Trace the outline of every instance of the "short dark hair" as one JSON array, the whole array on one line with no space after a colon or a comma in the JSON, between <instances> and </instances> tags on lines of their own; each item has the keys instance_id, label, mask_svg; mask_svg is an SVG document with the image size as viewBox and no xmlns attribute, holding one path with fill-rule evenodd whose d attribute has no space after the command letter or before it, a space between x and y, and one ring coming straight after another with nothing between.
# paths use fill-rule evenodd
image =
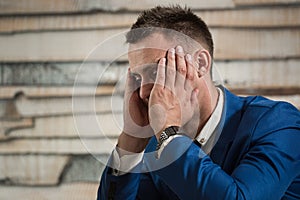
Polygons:
<instances>
[{"instance_id":1,"label":"short dark hair","mask_svg":"<svg viewBox=\"0 0 300 200\"><path fill-rule=\"evenodd\" d=\"M205 22L201 18L196 15L188 8L183 8L177 5L176 6L164 7L158 6L148 10L143 11L139 16L136 22L132 25L131 30L127 33L126 38L127 42L134 44L148 36L156 30L152 31L151 27L152 28L158 28L171 29L180 32L198 42L206 49L208 50L213 59L213 55L214 47L212 36ZM137 29L143 29L144 27L148 31L137 32L133 30Z\"/></svg>"}]
</instances>

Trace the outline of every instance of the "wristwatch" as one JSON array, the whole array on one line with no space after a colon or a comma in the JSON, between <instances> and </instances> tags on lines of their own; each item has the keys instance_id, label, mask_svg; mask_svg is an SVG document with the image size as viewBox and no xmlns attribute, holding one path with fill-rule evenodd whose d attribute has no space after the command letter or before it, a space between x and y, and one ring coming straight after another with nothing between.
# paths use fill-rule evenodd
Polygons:
<instances>
[{"instance_id":1,"label":"wristwatch","mask_svg":"<svg viewBox=\"0 0 300 200\"><path fill-rule=\"evenodd\" d=\"M169 126L171 127L166 127L168 128L164 129L160 135L156 148L156 150L160 149L161 146L163 142L169 138L169 137L177 134L178 128L177 126Z\"/></svg>"}]
</instances>

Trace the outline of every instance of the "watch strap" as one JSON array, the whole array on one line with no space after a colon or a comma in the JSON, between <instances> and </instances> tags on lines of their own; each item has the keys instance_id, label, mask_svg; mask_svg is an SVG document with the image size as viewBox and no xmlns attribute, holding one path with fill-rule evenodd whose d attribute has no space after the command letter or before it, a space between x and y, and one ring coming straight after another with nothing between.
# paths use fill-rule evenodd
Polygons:
<instances>
[{"instance_id":1,"label":"watch strap","mask_svg":"<svg viewBox=\"0 0 300 200\"><path fill-rule=\"evenodd\" d=\"M161 146L163 142L169 138L169 137L177 134L178 129L179 128L175 126L172 126L168 127L162 131L162 133L160 135L156 148L156 150L160 149Z\"/></svg>"}]
</instances>

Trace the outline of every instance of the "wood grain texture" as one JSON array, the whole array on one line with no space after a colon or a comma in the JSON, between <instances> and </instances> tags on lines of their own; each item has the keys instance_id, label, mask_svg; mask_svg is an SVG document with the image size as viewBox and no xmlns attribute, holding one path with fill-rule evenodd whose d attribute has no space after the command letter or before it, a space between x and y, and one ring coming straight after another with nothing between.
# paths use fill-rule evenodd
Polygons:
<instances>
[{"instance_id":1,"label":"wood grain texture","mask_svg":"<svg viewBox=\"0 0 300 200\"><path fill-rule=\"evenodd\" d=\"M0 71L2 79L0 80L0 84L5 85L12 85L35 86L37 85L42 86L54 87L69 86L77 85L84 86L103 85L114 84L127 73L128 63L105 63L101 62L93 63L84 63L79 62L75 63L26 63L0 64Z\"/></svg>"},{"instance_id":2,"label":"wood grain texture","mask_svg":"<svg viewBox=\"0 0 300 200\"><path fill-rule=\"evenodd\" d=\"M129 11L138 11L146 9L151 8L158 5L169 5L171 1L165 0L145 0L141 1L129 0L124 0L120 1L116 0L55 0L47 1L49 0L24 0L20 1L16 0L0 0L0 12L2 15L7 14L39 14L62 13L77 13L93 11L95 10L112 11L128 10ZM188 0L183 1L179 0L173 0L171 4L187 5L194 9L211 9L230 8L234 7L233 0L212 0L208 1Z\"/></svg>"},{"instance_id":3,"label":"wood grain texture","mask_svg":"<svg viewBox=\"0 0 300 200\"><path fill-rule=\"evenodd\" d=\"M35 121L34 126L29 127L21 129L19 124L15 123L10 125L10 131L7 129L5 136L1 137L0 140L11 138L59 138L72 139L80 137L84 138L99 137L117 137L121 132L123 120L121 112L115 113L112 112L99 115L78 115L74 116L70 115L65 115L45 117L35 117Z\"/></svg>"},{"instance_id":4,"label":"wood grain texture","mask_svg":"<svg viewBox=\"0 0 300 200\"><path fill-rule=\"evenodd\" d=\"M33 120L29 118L24 118L26 119L12 120L0 120L0 140L3 139L7 138L7 137L12 130L25 129L32 128L34 126L33 121Z\"/></svg>"},{"instance_id":5,"label":"wood grain texture","mask_svg":"<svg viewBox=\"0 0 300 200\"><path fill-rule=\"evenodd\" d=\"M0 19L0 33L34 32L43 31L81 30L88 29L98 29L121 28L129 28L136 20L138 16L138 13L109 13L97 12L95 13L91 13L78 15L74 14L68 15L47 15L15 16L2 16ZM207 23L209 27L259 27L263 28L270 27L296 27L300 25L300 6L295 6L293 7L276 7L272 8L268 7L240 9L224 10L217 10L209 11L205 10L201 11L194 12Z\"/></svg>"},{"instance_id":6,"label":"wood grain texture","mask_svg":"<svg viewBox=\"0 0 300 200\"><path fill-rule=\"evenodd\" d=\"M237 6L243 6L264 5L287 5L296 4L300 3L300 1L298 0L233 0L234 4Z\"/></svg>"},{"instance_id":7,"label":"wood grain texture","mask_svg":"<svg viewBox=\"0 0 300 200\"><path fill-rule=\"evenodd\" d=\"M93 96L110 95L113 93L114 87L110 86L91 87L85 86L79 87L65 86L59 87L31 86L33 87L27 86L1 86L0 93L0 99L11 99L15 97L16 96L20 96L24 95L28 98L38 98L53 97L57 97L88 96Z\"/></svg>"},{"instance_id":8,"label":"wood grain texture","mask_svg":"<svg viewBox=\"0 0 300 200\"><path fill-rule=\"evenodd\" d=\"M25 154L36 154L43 155L43 154L47 155L51 154L52 155L61 155L74 154L78 155L93 154L110 154L114 148L116 144L117 140L115 139L102 138L96 139L97 138L91 139L86 139L80 138L82 139L71 139L67 140L63 139L36 139L32 140L28 139L20 139L10 140L6 142L0 143L0 155L9 155L14 154L18 155Z\"/></svg>"},{"instance_id":9,"label":"wood grain texture","mask_svg":"<svg viewBox=\"0 0 300 200\"><path fill-rule=\"evenodd\" d=\"M4 200L17 199L32 199L47 200L51 199L79 200L85 199L86 200L95 200L97 194L97 190L99 186L99 183L78 182L80 183L68 183L64 184L54 187L55 186L47 187L38 187L34 186L30 187L14 186L0 186L0 199Z\"/></svg>"},{"instance_id":10,"label":"wood grain texture","mask_svg":"<svg viewBox=\"0 0 300 200\"><path fill-rule=\"evenodd\" d=\"M69 160L69 156L57 156L49 155L45 156L39 155L25 155L27 156L21 155L0 155L0 162L2 163L0 166L0 181L6 182L13 185L19 185L17 184L26 185L55 185L59 183L60 175L65 167Z\"/></svg>"},{"instance_id":11,"label":"wood grain texture","mask_svg":"<svg viewBox=\"0 0 300 200\"><path fill-rule=\"evenodd\" d=\"M222 79L223 83L228 87L233 88L249 89L262 87L269 88L283 88L300 87L300 80L296 74L300 74L300 59L291 59L289 60L276 60L254 61L246 61L224 62L216 62L214 66L214 74L218 79Z\"/></svg>"},{"instance_id":12,"label":"wood grain texture","mask_svg":"<svg viewBox=\"0 0 300 200\"><path fill-rule=\"evenodd\" d=\"M117 60L126 60L128 46L124 44L125 40L124 35L126 29L115 29L113 30L102 30L65 32L48 32L36 33L18 34L9 36L5 35L0 35L0 44L6 48L0 48L0 60L3 62L40 62L59 61L101 61L114 62ZM215 41L215 60L232 60L265 59L299 57L300 53L300 29L240 29L220 28L211 30Z\"/></svg>"},{"instance_id":13,"label":"wood grain texture","mask_svg":"<svg viewBox=\"0 0 300 200\"><path fill-rule=\"evenodd\" d=\"M49 92L52 88L57 87L57 96L61 96L59 94L60 89L67 86L72 87L75 82L81 87L89 87L96 86L113 85L119 82L122 82L129 66L127 62L109 66L101 63L87 63L84 70L80 69L81 63L32 63L4 64L0 64L0 70L3 74L1 84L4 85L19 85L32 87L37 85L42 86L46 89L49 86ZM291 87L300 86L299 78L295 75L300 73L300 59L286 59L288 60L234 61L216 61L214 64L214 76L221 78L224 84L232 88L237 87L256 87L260 86L269 87ZM47 97L47 93L45 90L45 97ZM17 91L17 87L13 87ZM23 89L20 86L20 91Z\"/></svg>"},{"instance_id":14,"label":"wood grain texture","mask_svg":"<svg viewBox=\"0 0 300 200\"><path fill-rule=\"evenodd\" d=\"M36 99L19 98L16 102L16 106L20 115L25 117L42 116L51 116L77 114L86 114L101 113L105 113L112 112L112 110L118 111L122 110L123 102L121 97L114 97L112 100L111 96L107 96L103 97L101 96L99 97L89 97L67 98L34 98Z\"/></svg>"}]
</instances>

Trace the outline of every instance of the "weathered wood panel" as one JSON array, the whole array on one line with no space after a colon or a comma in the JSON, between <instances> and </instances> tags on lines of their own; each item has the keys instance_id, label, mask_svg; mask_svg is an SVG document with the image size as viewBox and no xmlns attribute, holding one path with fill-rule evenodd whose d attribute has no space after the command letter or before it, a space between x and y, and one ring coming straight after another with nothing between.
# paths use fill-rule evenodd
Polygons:
<instances>
[{"instance_id":1,"label":"weathered wood panel","mask_svg":"<svg viewBox=\"0 0 300 200\"><path fill-rule=\"evenodd\" d=\"M299 44L300 40L300 30L296 29L273 30L265 29L238 29L240 30L232 29L222 29L222 31L215 30L213 29L212 31L216 48L215 49L215 55L216 59L224 59L228 60L233 59L262 59L271 58L276 59L290 57L299 57L300 48Z\"/></svg>"},{"instance_id":2,"label":"weathered wood panel","mask_svg":"<svg viewBox=\"0 0 300 200\"><path fill-rule=\"evenodd\" d=\"M126 0L121 1L115 0L109 0L111 1L103 0L54 0L50 1L46 0L24 0L20 1L16 0L0 0L0 12L2 15L7 14L29 14L64 13L85 12L97 10L113 11L122 10L141 10L153 7L157 5L169 5L171 1L165 0L142 0L144 1ZM173 0L171 4L187 5L194 9L206 9L211 8L215 9L226 8L232 8L234 5L232 0L214 0L206 1L188 0L184 1L178 0Z\"/></svg>"},{"instance_id":3,"label":"weathered wood panel","mask_svg":"<svg viewBox=\"0 0 300 200\"><path fill-rule=\"evenodd\" d=\"M243 95L257 95L266 96L285 95L296 95L300 93L300 87L294 87L290 88L286 87L287 88L277 87L258 87L254 88L234 88L230 89L233 93Z\"/></svg>"},{"instance_id":4,"label":"weathered wood panel","mask_svg":"<svg viewBox=\"0 0 300 200\"><path fill-rule=\"evenodd\" d=\"M75 154L91 154L89 153L96 154L110 154L114 148L116 144L117 140L115 139L102 138L98 139L97 137L93 139L67 139L69 140L61 139L20 139L10 140L6 142L0 143L0 155L17 154Z\"/></svg>"},{"instance_id":5,"label":"weathered wood panel","mask_svg":"<svg viewBox=\"0 0 300 200\"><path fill-rule=\"evenodd\" d=\"M289 60L281 60L259 61L246 61L224 62L216 62L215 65L216 74L219 74L223 80L226 86L232 88L244 88L267 87L280 87L284 88L293 87L300 87L300 80L298 76L294 76L297 74L300 74L300 60L294 59Z\"/></svg>"},{"instance_id":6,"label":"weathered wood panel","mask_svg":"<svg viewBox=\"0 0 300 200\"><path fill-rule=\"evenodd\" d=\"M42 15L34 16L2 16L0 19L0 33L11 33L33 31L66 30L75 30L109 28L121 28L125 27L128 28L135 22L138 15L137 13L89 13L91 14L71 15L48 15L40 16ZM295 27L300 25L300 6L294 6L294 7L254 8L210 11L205 10L194 12L199 16L211 27L288 27Z\"/></svg>"},{"instance_id":7,"label":"weathered wood panel","mask_svg":"<svg viewBox=\"0 0 300 200\"><path fill-rule=\"evenodd\" d=\"M97 113L104 113L111 112L113 108L114 110L119 111L122 109L123 102L121 97L117 96L113 98L113 100L111 96L103 96L99 97L78 97L74 99L70 98L44 98L28 99L24 97L17 99L16 104L17 109L21 116L27 117L40 116L63 115L75 113L77 114L92 113L96 112ZM114 104L112 106L112 99Z\"/></svg>"},{"instance_id":8,"label":"weathered wood panel","mask_svg":"<svg viewBox=\"0 0 300 200\"><path fill-rule=\"evenodd\" d=\"M14 138L48 138L52 137L57 138L75 138L82 137L80 138L95 137L115 137L119 135L121 131L122 125L122 113L109 113L107 114L102 114L97 116L91 115L81 115L71 116L73 115L65 116L66 115L61 116L49 117L35 118L34 127L23 129L8 130L6 136L1 139ZM10 125L10 129L13 125L16 127L19 125L16 123ZM3 134L0 132L0 136Z\"/></svg>"},{"instance_id":9,"label":"weathered wood panel","mask_svg":"<svg viewBox=\"0 0 300 200\"><path fill-rule=\"evenodd\" d=\"M61 199L68 200L95 200L97 194L97 190L99 186L99 183L91 183L86 182L82 183L73 183L63 184L56 187L50 186L52 187L33 187L11 186L0 186L0 199L4 200L19 199L25 199L27 200L32 199L47 200L58 199L63 200Z\"/></svg>"},{"instance_id":10,"label":"weathered wood panel","mask_svg":"<svg viewBox=\"0 0 300 200\"><path fill-rule=\"evenodd\" d=\"M6 100L0 100L0 118L5 115L6 115L5 111L6 113L6 109L7 101Z\"/></svg>"},{"instance_id":11,"label":"weathered wood panel","mask_svg":"<svg viewBox=\"0 0 300 200\"><path fill-rule=\"evenodd\" d=\"M53 97L57 97L86 96L90 96L111 95L114 89L114 87L110 86L99 86L95 88L96 87L76 87L75 91L74 92L74 87L67 86L55 87L48 87L36 86L32 87L24 86L1 86L0 89L0 99L11 99L15 97L17 95L23 94L28 98L40 98Z\"/></svg>"},{"instance_id":12,"label":"weathered wood panel","mask_svg":"<svg viewBox=\"0 0 300 200\"><path fill-rule=\"evenodd\" d=\"M78 115L74 117L72 116L61 116L49 117L35 118L35 126L30 128L20 129L7 129L7 134L0 139L17 138L47 138L51 137L60 138L70 138L79 137L83 138L94 137L115 137L119 135L121 131L123 122L121 113L108 113L106 114L98 115L95 119L95 115ZM294 105L295 107L300 108L300 94L296 95L284 95L266 96L269 98L275 100L285 101L290 103ZM15 127L21 126L17 123L13 124L13 122L9 128ZM32 121L28 119L27 121Z\"/></svg>"},{"instance_id":13,"label":"weathered wood panel","mask_svg":"<svg viewBox=\"0 0 300 200\"><path fill-rule=\"evenodd\" d=\"M69 156L53 156L49 155L45 156L39 155L8 155L6 156L0 155L0 181L15 185L15 184L28 185L55 185L59 183L59 179L62 172L69 160Z\"/></svg>"},{"instance_id":14,"label":"weathered wood panel","mask_svg":"<svg viewBox=\"0 0 300 200\"><path fill-rule=\"evenodd\" d=\"M5 0L0 0L0 10L2 15L9 14L39 14L62 13L87 12L97 10L112 11L123 10L138 11L146 9L153 7L157 5L169 5L171 1L165 0L147 0L141 1L125 0L121 1L113 0L109 1L101 0L54 0L50 1L44 0L22 0L24 1L12 0L9 1ZM194 9L209 9L232 8L235 6L263 5L272 5L291 4L295 4L299 3L299 0L246 0L248 1L240 0L216 0L206 1L188 0L184 1L176 0L171 2L173 4L186 5Z\"/></svg>"},{"instance_id":15,"label":"weathered wood panel","mask_svg":"<svg viewBox=\"0 0 300 200\"><path fill-rule=\"evenodd\" d=\"M114 30L88 31L64 32L48 32L34 33L10 35L0 35L0 45L5 48L0 48L0 59L2 62L9 61L13 62L28 61L60 61L58 60L65 61L83 61L90 53L95 48L100 45L98 50L93 56L93 60L111 61L115 61L122 53L126 53L127 49L127 45L124 44L124 34L126 29L118 29ZM109 39L110 44L102 42ZM115 46L117 42L118 46Z\"/></svg>"},{"instance_id":16,"label":"weathered wood panel","mask_svg":"<svg viewBox=\"0 0 300 200\"><path fill-rule=\"evenodd\" d=\"M14 33L18 32L37 31L63 30L76 30L110 28L129 28L131 24L135 21L138 15L137 13L114 13L116 14L108 13L103 13L92 13L76 15L77 14L67 15L37 15L25 16L2 16L0 19L0 33L8 33L12 32Z\"/></svg>"},{"instance_id":17,"label":"weathered wood panel","mask_svg":"<svg viewBox=\"0 0 300 200\"><path fill-rule=\"evenodd\" d=\"M114 30L63 32L51 32L33 33L10 35L4 35L0 36L0 44L6 48L0 48L0 61L7 62L62 61L83 61L94 48L95 51L87 59L91 61L116 61L116 59L122 60L127 59L125 55L120 58L127 50L127 45L124 44L124 36L115 34L120 33L124 33L125 29ZM299 57L300 53L300 30L298 29L236 29L212 29L212 31L216 46L215 55L215 60L246 59L257 59ZM104 40L107 40L103 43L100 43Z\"/></svg>"},{"instance_id":18,"label":"weathered wood panel","mask_svg":"<svg viewBox=\"0 0 300 200\"><path fill-rule=\"evenodd\" d=\"M24 63L18 64L0 64L0 70L2 67L3 77L2 85L26 85L53 86L57 85L59 92L59 87L66 86L73 86L76 79L77 85L90 86L98 84L102 86L105 84L114 84L123 78L127 71L128 64L126 63L118 64L110 66L107 69L105 64L97 63L88 63L84 65L85 70L80 71L80 75L76 77L76 75L80 68L81 63L32 63L28 64ZM300 74L300 59L289 59L287 60L273 60L251 61L237 61L225 62L219 61L215 62L214 69L216 69L216 73L221 76L226 85L232 88L237 87L252 87L263 86L268 87L272 86L285 87L291 87L300 86L300 81L296 74ZM47 96L47 91L45 91L45 96Z\"/></svg>"},{"instance_id":19,"label":"weathered wood panel","mask_svg":"<svg viewBox=\"0 0 300 200\"><path fill-rule=\"evenodd\" d=\"M295 4L300 3L300 1L298 0L233 0L234 4L237 6L248 6L253 5L251 6L256 5L278 5L282 4L285 5L290 4L288 5L293 4Z\"/></svg>"},{"instance_id":20,"label":"weathered wood panel","mask_svg":"<svg viewBox=\"0 0 300 200\"><path fill-rule=\"evenodd\" d=\"M4 138L6 138L10 131L18 129L30 128L33 127L33 120L29 118L24 118L26 119L12 120L0 120L0 140Z\"/></svg>"},{"instance_id":21,"label":"weathered wood panel","mask_svg":"<svg viewBox=\"0 0 300 200\"><path fill-rule=\"evenodd\" d=\"M260 28L283 27L299 27L300 18L299 20L300 13L299 11L300 7L296 5L292 7L259 7L243 9L237 9L214 11L201 11L195 13L199 16L207 23L209 27L225 27L248 28Z\"/></svg>"},{"instance_id":22,"label":"weathered wood panel","mask_svg":"<svg viewBox=\"0 0 300 200\"><path fill-rule=\"evenodd\" d=\"M2 73L2 79L0 83L3 85L30 85L59 86L66 86L64 85L73 86L76 80L76 85L93 85L114 84L120 78L126 74L128 65L127 63L101 63L103 62L95 63L82 63L78 62L78 63L27 63L0 64L0 70Z\"/></svg>"}]
</instances>

